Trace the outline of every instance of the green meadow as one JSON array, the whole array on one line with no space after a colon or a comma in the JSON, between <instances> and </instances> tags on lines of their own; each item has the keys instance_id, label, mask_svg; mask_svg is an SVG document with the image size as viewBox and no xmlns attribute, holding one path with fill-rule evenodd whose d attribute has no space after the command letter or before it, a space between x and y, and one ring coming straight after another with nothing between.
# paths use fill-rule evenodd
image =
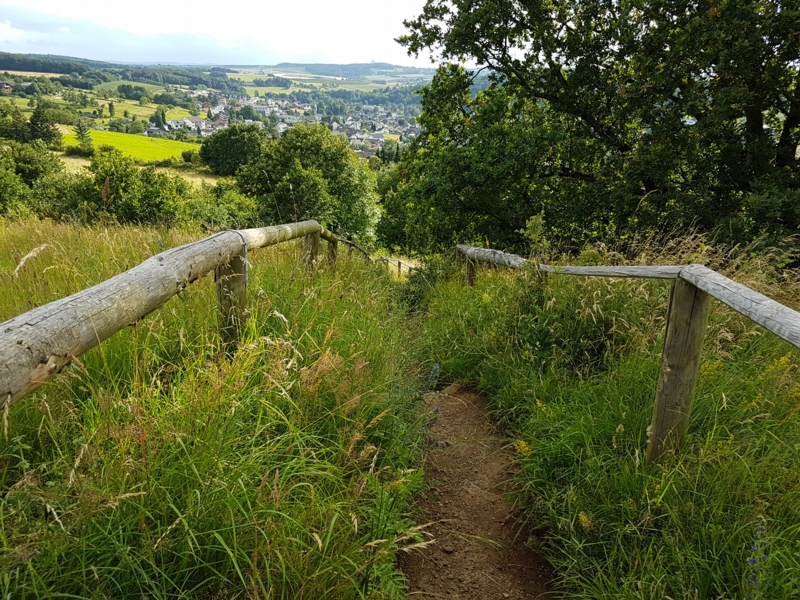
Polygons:
<instances>
[{"instance_id":1,"label":"green meadow","mask_svg":"<svg viewBox=\"0 0 800 600\"><path fill-rule=\"evenodd\" d=\"M136 135L98 130L91 130L92 142L97 146L104 145L110 145L131 156L138 160L147 161L155 161L181 157L181 152L185 150L196 150L200 147L195 144L166 139L148 137L143 135ZM72 133L64 136L64 145L78 145L76 136Z\"/></svg>"}]
</instances>

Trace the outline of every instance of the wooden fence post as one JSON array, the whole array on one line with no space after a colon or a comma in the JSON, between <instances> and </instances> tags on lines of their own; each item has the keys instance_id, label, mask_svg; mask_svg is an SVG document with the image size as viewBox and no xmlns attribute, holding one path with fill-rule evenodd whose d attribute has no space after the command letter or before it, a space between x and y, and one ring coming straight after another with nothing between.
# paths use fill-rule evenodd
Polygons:
<instances>
[{"instance_id":1,"label":"wooden fence post","mask_svg":"<svg viewBox=\"0 0 800 600\"><path fill-rule=\"evenodd\" d=\"M320 235L319 231L314 233L306 234L304 239L303 260L307 265L312 267L317 264L320 244Z\"/></svg>"},{"instance_id":2,"label":"wooden fence post","mask_svg":"<svg viewBox=\"0 0 800 600\"><path fill-rule=\"evenodd\" d=\"M477 275L475 262L470 259L470 258L465 256L466 266L466 278L467 282L470 287L475 287L476 275Z\"/></svg>"},{"instance_id":3,"label":"wooden fence post","mask_svg":"<svg viewBox=\"0 0 800 600\"><path fill-rule=\"evenodd\" d=\"M688 428L691 405L698 376L702 346L709 313L710 295L686 281L679 278L674 280L671 288L664 343L652 422L648 430L647 460L658 462L662 457L679 449Z\"/></svg>"},{"instance_id":4,"label":"wooden fence post","mask_svg":"<svg viewBox=\"0 0 800 600\"><path fill-rule=\"evenodd\" d=\"M240 253L232 257L228 263L219 267L215 271L215 279L221 318L221 337L224 345L237 344L240 339L242 329L247 320L247 246L244 242Z\"/></svg>"},{"instance_id":5,"label":"wooden fence post","mask_svg":"<svg viewBox=\"0 0 800 600\"><path fill-rule=\"evenodd\" d=\"M338 241L331 241L329 240L327 244L327 259L329 264L335 264L337 257Z\"/></svg>"}]
</instances>

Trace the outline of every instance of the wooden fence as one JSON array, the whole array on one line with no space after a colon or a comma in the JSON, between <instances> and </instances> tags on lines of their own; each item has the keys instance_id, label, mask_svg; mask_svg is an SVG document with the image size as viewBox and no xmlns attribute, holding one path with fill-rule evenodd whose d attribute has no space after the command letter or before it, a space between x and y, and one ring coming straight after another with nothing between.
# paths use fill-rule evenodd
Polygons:
<instances>
[{"instance_id":1,"label":"wooden fence","mask_svg":"<svg viewBox=\"0 0 800 600\"><path fill-rule=\"evenodd\" d=\"M541 264L536 267L541 271L567 275L613 277L651 278L672 280L660 370L651 425L648 430L647 460L656 461L678 449L688 429L691 405L697 380L711 297L717 299L795 346L800 347L800 313L785 306L702 265L666 266L571 266L557 267ZM476 263L485 262L519 269L525 267L528 261L519 256L498 251L458 244L456 252L467 260L467 282L474 286L476 275Z\"/></svg>"},{"instance_id":2,"label":"wooden fence","mask_svg":"<svg viewBox=\"0 0 800 600\"><path fill-rule=\"evenodd\" d=\"M305 238L303 260L311 266L317 263L321 238L328 242L328 261L335 261L339 239L314 220L254 229L224 231L204 239L165 251L148 259L139 265L99 284L67 297L29 311L0 324L0 410L4 410L24 396L37 388L79 356L160 307L199 278L214 270L221 317L221 334L226 345L236 343L246 318L248 249L265 247L301 237Z\"/></svg>"},{"instance_id":3,"label":"wooden fence","mask_svg":"<svg viewBox=\"0 0 800 600\"><path fill-rule=\"evenodd\" d=\"M394 263L397 267L397 274L401 276L403 266L405 266L407 272L409 273L416 268L416 267L400 259L388 257L382 255L378 257L377 261L384 262L387 266L391 268Z\"/></svg>"}]
</instances>

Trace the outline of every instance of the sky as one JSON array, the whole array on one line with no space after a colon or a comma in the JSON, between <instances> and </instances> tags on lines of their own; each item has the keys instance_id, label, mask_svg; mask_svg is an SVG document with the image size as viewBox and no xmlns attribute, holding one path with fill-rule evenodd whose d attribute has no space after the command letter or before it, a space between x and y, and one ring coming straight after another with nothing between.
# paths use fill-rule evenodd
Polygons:
<instances>
[{"instance_id":1,"label":"sky","mask_svg":"<svg viewBox=\"0 0 800 600\"><path fill-rule=\"evenodd\" d=\"M400 65L432 67L428 56L410 57L394 39L405 32L402 20L416 17L422 10L425 0L146 0L121 1L105 0L0 0L0 51L21 53L54 54L114 62L157 62L217 64L254 64L273 65L280 62L325 63L387 62Z\"/></svg>"}]
</instances>

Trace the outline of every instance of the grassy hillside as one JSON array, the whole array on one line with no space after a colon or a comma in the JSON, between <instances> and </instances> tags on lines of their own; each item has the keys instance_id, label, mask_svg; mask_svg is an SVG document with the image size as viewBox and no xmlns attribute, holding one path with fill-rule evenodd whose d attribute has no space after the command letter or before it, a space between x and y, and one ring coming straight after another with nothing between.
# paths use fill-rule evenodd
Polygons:
<instances>
[{"instance_id":1,"label":"grassy hillside","mask_svg":"<svg viewBox=\"0 0 800 600\"><path fill-rule=\"evenodd\" d=\"M110 145L137 159L145 161L155 161L174 157L179 159L183 150L199 150L199 145L165 139L148 137L141 135L136 135L97 130L91 130L91 136L95 146L104 145ZM79 145L73 133L64 136L64 145Z\"/></svg>"},{"instance_id":2,"label":"grassy hillside","mask_svg":"<svg viewBox=\"0 0 800 600\"><path fill-rule=\"evenodd\" d=\"M412 418L414 393L403 383L409 362L405 315L390 297L391 281L386 272L343 257L335 267L308 271L299 261L299 245L290 244L250 254L251 318L244 343L234 356L227 356L218 346L215 290L208 276L157 312L83 356L80 363L7 411L7 434L0 439L0 507L3 517L0 588L4 597L49 598L60 595L76 598L399 598L399 580L392 561L398 547L414 543L420 536L403 517L406 498L418 484L415 449L420 427ZM0 223L0 271L7 288L0 301L0 320L104 279L167 247L188 241L187 233L135 228L81 228L65 225Z\"/></svg>"},{"instance_id":3,"label":"grassy hillside","mask_svg":"<svg viewBox=\"0 0 800 600\"><path fill-rule=\"evenodd\" d=\"M522 524L537 528L531 540L553 563L570 598L796 598L800 593L800 390L797 350L719 303L714 301L685 451L661 465L646 465L643 460L658 375L669 284L657 281L570 277L481 269L474 289L464 286L462 273L439 266L415 274L411 280L426 312L419 342L419 360L441 365L443 377L474 383L490 395L495 419L507 426L515 437L518 463L516 504ZM704 263L794 308L800 306L800 284L788 273L777 269L786 259L711 248L694 238L655 256L661 242L654 240L637 264ZM621 255L591 250L578 258L578 264L620 263Z\"/></svg>"}]
</instances>

